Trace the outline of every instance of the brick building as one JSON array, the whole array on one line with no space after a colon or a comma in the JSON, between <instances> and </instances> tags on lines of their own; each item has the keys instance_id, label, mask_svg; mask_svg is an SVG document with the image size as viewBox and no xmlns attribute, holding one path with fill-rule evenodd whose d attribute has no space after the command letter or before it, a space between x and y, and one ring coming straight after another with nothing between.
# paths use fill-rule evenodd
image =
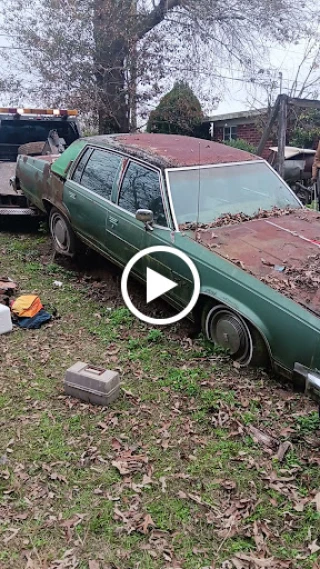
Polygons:
<instances>
[{"instance_id":1,"label":"brick building","mask_svg":"<svg viewBox=\"0 0 320 569\"><path fill-rule=\"evenodd\" d=\"M262 134L264 125L266 124L268 115L268 109L264 108L259 110L252 110L211 116L207 119L211 124L211 131L213 140L219 142L224 142L232 140L241 139L246 141L254 147L257 147L260 141ZM270 153L269 148L271 146L277 145L276 136L274 139L270 139L266 144L263 153L263 158L268 158Z\"/></svg>"}]
</instances>

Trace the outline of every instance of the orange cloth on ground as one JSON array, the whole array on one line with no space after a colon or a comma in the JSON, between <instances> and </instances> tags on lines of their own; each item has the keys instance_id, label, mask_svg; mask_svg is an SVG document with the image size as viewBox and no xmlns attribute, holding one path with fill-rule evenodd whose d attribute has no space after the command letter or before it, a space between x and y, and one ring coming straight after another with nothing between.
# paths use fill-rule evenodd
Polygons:
<instances>
[{"instance_id":1,"label":"orange cloth on ground","mask_svg":"<svg viewBox=\"0 0 320 569\"><path fill-rule=\"evenodd\" d=\"M43 307L43 306L39 297L35 295L24 295L19 297L15 300L11 306L11 309L14 314L19 317L32 317L36 315Z\"/></svg>"}]
</instances>

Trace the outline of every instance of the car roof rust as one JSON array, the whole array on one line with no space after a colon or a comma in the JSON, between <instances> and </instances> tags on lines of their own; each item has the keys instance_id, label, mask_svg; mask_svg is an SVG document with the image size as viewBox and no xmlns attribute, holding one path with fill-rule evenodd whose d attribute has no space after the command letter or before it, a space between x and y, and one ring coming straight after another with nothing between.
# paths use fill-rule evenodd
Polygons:
<instances>
[{"instance_id":1,"label":"car roof rust","mask_svg":"<svg viewBox=\"0 0 320 569\"><path fill-rule=\"evenodd\" d=\"M260 158L249 153L223 144L202 139L178 135L155 134L145 133L130 133L128 134L102 135L88 138L87 140L98 145L120 150L133 157L148 161L162 168L199 166L250 161L259 159Z\"/></svg>"}]
</instances>

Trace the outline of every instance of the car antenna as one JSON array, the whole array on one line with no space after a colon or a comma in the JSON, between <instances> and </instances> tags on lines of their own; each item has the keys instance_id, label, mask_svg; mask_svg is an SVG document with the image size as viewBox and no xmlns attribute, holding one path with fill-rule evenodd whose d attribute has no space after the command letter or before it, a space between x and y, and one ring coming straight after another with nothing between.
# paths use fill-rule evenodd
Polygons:
<instances>
[{"instance_id":1,"label":"car antenna","mask_svg":"<svg viewBox=\"0 0 320 569\"><path fill-rule=\"evenodd\" d=\"M201 151L200 140L199 142L199 158L198 165L199 163L198 174L198 194L197 211L196 228L198 229L199 224L200 208L200 200L201 180L201 172L200 168L201 162Z\"/></svg>"}]
</instances>

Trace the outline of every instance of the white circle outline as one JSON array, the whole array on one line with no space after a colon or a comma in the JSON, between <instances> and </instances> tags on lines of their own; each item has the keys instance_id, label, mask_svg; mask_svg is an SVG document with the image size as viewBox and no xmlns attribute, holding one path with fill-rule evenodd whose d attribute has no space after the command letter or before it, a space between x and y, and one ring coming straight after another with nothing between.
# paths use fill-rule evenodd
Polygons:
<instances>
[{"instance_id":1,"label":"white circle outline","mask_svg":"<svg viewBox=\"0 0 320 569\"><path fill-rule=\"evenodd\" d=\"M196 304L200 294L200 279L198 271L192 260L183 252L173 247L165 246L153 246L144 249L135 254L126 265L123 271L121 281L121 291L123 299L128 309L140 320L152 325L157 325L161 326L173 324L184 318L189 314ZM145 315L134 306L129 296L127 288L129 275L134 265L143 257L156 252L163 252L175 255L184 261L190 269L194 283L194 289L189 303L183 310L176 315L171 317L157 319Z\"/></svg>"}]
</instances>

